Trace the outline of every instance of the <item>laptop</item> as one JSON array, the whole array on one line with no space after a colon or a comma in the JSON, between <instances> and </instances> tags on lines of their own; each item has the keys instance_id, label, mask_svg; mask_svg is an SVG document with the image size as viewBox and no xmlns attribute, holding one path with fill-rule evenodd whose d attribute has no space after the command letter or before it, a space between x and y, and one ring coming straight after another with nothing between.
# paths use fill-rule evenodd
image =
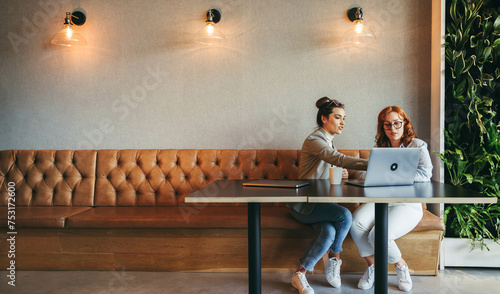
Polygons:
<instances>
[{"instance_id":1,"label":"laptop","mask_svg":"<svg viewBox=\"0 0 500 294\"><path fill-rule=\"evenodd\" d=\"M364 187L384 186L407 185L413 185L421 152L421 148L372 148L369 159L365 179L353 179L343 181L347 184Z\"/></svg>"},{"instance_id":2,"label":"laptop","mask_svg":"<svg viewBox=\"0 0 500 294\"><path fill-rule=\"evenodd\" d=\"M252 181L245 182L244 181L243 186L252 187L267 187L288 188L299 188L304 186L309 185L309 182L301 180L254 180Z\"/></svg>"}]
</instances>

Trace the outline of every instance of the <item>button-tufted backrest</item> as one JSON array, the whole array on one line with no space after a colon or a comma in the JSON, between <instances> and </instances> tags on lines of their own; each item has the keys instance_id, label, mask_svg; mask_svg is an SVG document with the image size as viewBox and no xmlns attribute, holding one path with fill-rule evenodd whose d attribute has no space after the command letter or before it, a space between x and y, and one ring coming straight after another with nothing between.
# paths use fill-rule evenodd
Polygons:
<instances>
[{"instance_id":1,"label":"button-tufted backrest","mask_svg":"<svg viewBox=\"0 0 500 294\"><path fill-rule=\"evenodd\" d=\"M15 190L15 206L92 206L94 201L96 157L97 152L93 150L70 151L66 150L57 151L53 150L6 150L0 152L0 206L7 206L9 195L9 182Z\"/></svg>"},{"instance_id":2,"label":"button-tufted backrest","mask_svg":"<svg viewBox=\"0 0 500 294\"><path fill-rule=\"evenodd\" d=\"M97 206L174 206L184 202L184 197L194 191L210 183L219 179L296 179L298 174L298 157L300 151L294 150L98 150L95 204Z\"/></svg>"},{"instance_id":3,"label":"button-tufted backrest","mask_svg":"<svg viewBox=\"0 0 500 294\"><path fill-rule=\"evenodd\" d=\"M194 191L218 179L298 179L298 160L301 150L168 150L98 150L61 151L49 150L12 150L0 151L0 206L8 206L8 183L15 183L16 206L173 206L184 203L184 197ZM370 150L338 150L347 155L364 158L368 158ZM349 171L350 177L355 178L359 176L357 171Z\"/></svg>"}]
</instances>

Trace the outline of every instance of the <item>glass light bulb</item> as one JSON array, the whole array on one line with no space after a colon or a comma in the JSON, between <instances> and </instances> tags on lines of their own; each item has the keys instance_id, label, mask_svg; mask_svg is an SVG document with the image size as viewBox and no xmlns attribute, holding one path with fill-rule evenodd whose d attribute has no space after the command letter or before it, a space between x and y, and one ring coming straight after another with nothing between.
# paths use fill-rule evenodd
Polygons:
<instances>
[{"instance_id":1,"label":"glass light bulb","mask_svg":"<svg viewBox=\"0 0 500 294\"><path fill-rule=\"evenodd\" d=\"M70 26L66 26L63 30L65 31L66 37L68 40L71 39L74 32L72 28Z\"/></svg>"},{"instance_id":2,"label":"glass light bulb","mask_svg":"<svg viewBox=\"0 0 500 294\"><path fill-rule=\"evenodd\" d=\"M208 25L207 23L206 30L207 34L212 35L214 32L215 31L215 27L210 23Z\"/></svg>"},{"instance_id":3,"label":"glass light bulb","mask_svg":"<svg viewBox=\"0 0 500 294\"><path fill-rule=\"evenodd\" d=\"M357 34L361 34L363 32L364 26L362 22L360 21L355 21L358 22L354 24L354 29L356 33Z\"/></svg>"}]
</instances>

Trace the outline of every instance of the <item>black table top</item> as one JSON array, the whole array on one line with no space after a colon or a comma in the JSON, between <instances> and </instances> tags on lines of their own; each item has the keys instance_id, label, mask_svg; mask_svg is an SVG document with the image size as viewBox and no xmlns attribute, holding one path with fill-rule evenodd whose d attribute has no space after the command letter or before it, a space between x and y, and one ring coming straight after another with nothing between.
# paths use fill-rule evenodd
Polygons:
<instances>
[{"instance_id":1,"label":"black table top","mask_svg":"<svg viewBox=\"0 0 500 294\"><path fill-rule=\"evenodd\" d=\"M244 187L243 183L250 180L218 180L185 197L185 202L190 203L224 203L239 203L292 202L304 202L325 203L329 202L344 203L471 203L496 203L496 197L490 197L484 194L447 184L435 182L416 183L410 186L368 187L364 188L345 184L337 185L331 185L329 180L307 180L311 184L300 188L280 188Z\"/></svg>"}]
</instances>

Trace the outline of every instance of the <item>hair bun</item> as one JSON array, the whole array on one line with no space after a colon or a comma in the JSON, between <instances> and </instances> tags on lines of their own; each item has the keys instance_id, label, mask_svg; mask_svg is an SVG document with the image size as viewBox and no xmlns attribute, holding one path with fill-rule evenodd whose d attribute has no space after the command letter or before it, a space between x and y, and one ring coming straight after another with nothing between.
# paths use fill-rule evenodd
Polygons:
<instances>
[{"instance_id":1,"label":"hair bun","mask_svg":"<svg viewBox=\"0 0 500 294\"><path fill-rule=\"evenodd\" d=\"M322 107L326 104L330 103L331 101L331 99L325 96L326 97L323 97L317 100L316 105L317 108L321 108Z\"/></svg>"}]
</instances>

